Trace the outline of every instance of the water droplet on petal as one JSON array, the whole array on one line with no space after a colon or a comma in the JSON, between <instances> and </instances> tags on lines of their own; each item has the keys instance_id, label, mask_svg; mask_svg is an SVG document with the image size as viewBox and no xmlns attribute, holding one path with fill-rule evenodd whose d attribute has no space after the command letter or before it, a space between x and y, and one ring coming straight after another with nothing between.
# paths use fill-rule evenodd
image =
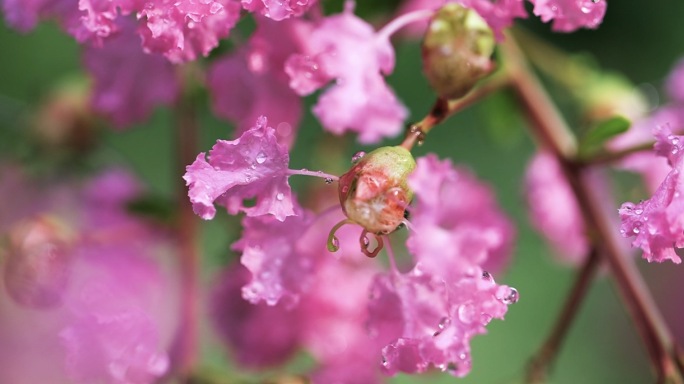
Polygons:
<instances>
[{"instance_id":1,"label":"water droplet on petal","mask_svg":"<svg viewBox=\"0 0 684 384\"><path fill-rule=\"evenodd\" d=\"M634 213L637 215L641 215L643 213L643 209L642 208L638 208L634 210Z\"/></svg>"},{"instance_id":2,"label":"water droplet on petal","mask_svg":"<svg viewBox=\"0 0 684 384\"><path fill-rule=\"evenodd\" d=\"M260 152L256 157L256 162L259 164L263 164L266 160L266 155L262 152Z\"/></svg>"},{"instance_id":3,"label":"water droplet on petal","mask_svg":"<svg viewBox=\"0 0 684 384\"><path fill-rule=\"evenodd\" d=\"M324 180L326 184L330 185L331 184L334 182L333 178L329 177L326 177Z\"/></svg>"},{"instance_id":4,"label":"water droplet on petal","mask_svg":"<svg viewBox=\"0 0 684 384\"><path fill-rule=\"evenodd\" d=\"M366 154L366 153L362 151L358 151L360 152L355 153L352 158L351 160L352 164L355 164L359 162Z\"/></svg>"},{"instance_id":5,"label":"water droplet on petal","mask_svg":"<svg viewBox=\"0 0 684 384\"><path fill-rule=\"evenodd\" d=\"M518 291L514 288L510 287L509 290L510 290L508 295L503 298L503 302L506 304L512 304L517 303L519 299L519 295Z\"/></svg>"},{"instance_id":6,"label":"water droplet on petal","mask_svg":"<svg viewBox=\"0 0 684 384\"><path fill-rule=\"evenodd\" d=\"M438 329L433 334L433 336L437 336L443 332L451 323L451 319L448 317L442 317L439 322L437 327Z\"/></svg>"},{"instance_id":7,"label":"water droplet on petal","mask_svg":"<svg viewBox=\"0 0 684 384\"><path fill-rule=\"evenodd\" d=\"M633 229L633 233L635 234L639 234L640 233L640 229L639 228L635 226Z\"/></svg>"},{"instance_id":8,"label":"water droplet on petal","mask_svg":"<svg viewBox=\"0 0 684 384\"><path fill-rule=\"evenodd\" d=\"M278 201L282 201L284 198L284 194L282 193L278 193L276 194L276 198Z\"/></svg>"},{"instance_id":9,"label":"water droplet on petal","mask_svg":"<svg viewBox=\"0 0 684 384\"><path fill-rule=\"evenodd\" d=\"M464 323L469 324L474 322L476 318L476 308L471 304L465 304L458 307L458 318Z\"/></svg>"},{"instance_id":10,"label":"water droplet on petal","mask_svg":"<svg viewBox=\"0 0 684 384\"><path fill-rule=\"evenodd\" d=\"M482 279L484 280L491 281L492 279L492 277L490 273L486 271L483 271L482 274Z\"/></svg>"}]
</instances>

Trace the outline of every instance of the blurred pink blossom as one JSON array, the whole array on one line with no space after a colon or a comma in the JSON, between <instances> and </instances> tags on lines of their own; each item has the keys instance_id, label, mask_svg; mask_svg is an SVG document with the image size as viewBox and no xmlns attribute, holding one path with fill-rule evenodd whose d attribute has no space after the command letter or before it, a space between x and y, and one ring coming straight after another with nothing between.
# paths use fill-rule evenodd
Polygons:
<instances>
[{"instance_id":1,"label":"blurred pink blossom","mask_svg":"<svg viewBox=\"0 0 684 384\"><path fill-rule=\"evenodd\" d=\"M321 94L313 110L325 129L338 135L350 131L358 132L361 143L376 142L385 137L394 136L400 132L407 112L385 82L382 74L389 75L394 69L394 51L387 36L382 33L376 33L370 25L353 14L352 7L347 7L343 13L327 17L315 26L306 42L305 53L291 55L285 65L285 70L290 77L290 86L301 95L306 95L322 87L332 79L336 82Z\"/></svg>"},{"instance_id":2,"label":"blurred pink blossom","mask_svg":"<svg viewBox=\"0 0 684 384\"><path fill-rule=\"evenodd\" d=\"M180 89L174 67L161 55L144 53L140 44L140 39L135 30L135 23L130 20L122 20L116 24L119 29L99 47L92 44L87 44L83 54L84 65L93 77L94 83L92 102L94 109L110 118L115 125L122 128L133 123L141 122L148 117L156 106L171 104L178 97Z\"/></svg>"}]
</instances>

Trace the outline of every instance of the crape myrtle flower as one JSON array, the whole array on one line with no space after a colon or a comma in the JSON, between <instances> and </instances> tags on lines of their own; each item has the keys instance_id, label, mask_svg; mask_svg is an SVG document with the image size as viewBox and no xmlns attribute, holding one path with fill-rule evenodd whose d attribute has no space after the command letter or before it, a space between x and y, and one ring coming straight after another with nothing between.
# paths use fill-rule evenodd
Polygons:
<instances>
[{"instance_id":1,"label":"crape myrtle flower","mask_svg":"<svg viewBox=\"0 0 684 384\"><path fill-rule=\"evenodd\" d=\"M623 203L619 210L620 218L622 222L620 232L625 237L633 237L632 246L642 248L644 259L660 262L667 260L679 264L682 258L676 253L678 249L684 247L684 202L682 195L684 191L684 184L681 178L681 174L684 170L684 136L673 135L669 126L659 126L654 129L654 134L656 138L655 151L658 156L666 158L671 169L651 198L635 204L630 202Z\"/></svg>"},{"instance_id":2,"label":"crape myrtle flower","mask_svg":"<svg viewBox=\"0 0 684 384\"><path fill-rule=\"evenodd\" d=\"M92 105L96 111L106 116L118 127L124 127L148 118L155 106L171 104L178 97L180 89L173 65L160 55L144 53L140 43L140 38L136 34L136 24L133 20L121 19L117 24L118 30L100 46L87 43L83 55L83 64L93 78Z\"/></svg>"},{"instance_id":3,"label":"crape myrtle flower","mask_svg":"<svg viewBox=\"0 0 684 384\"><path fill-rule=\"evenodd\" d=\"M122 171L112 169L93 179L83 186L64 181L57 190L41 189L40 198L47 203L43 211L25 216L10 224L14 229L12 243L5 252L9 253L2 265L4 288L0 295L0 381L15 383L50 382L136 384L153 383L168 371L169 363L168 350L176 327L174 289L175 284L155 258L168 244L169 240L163 232L130 215L127 209L127 202L142 191L134 178ZM25 184L29 197L31 188L41 188L39 184L27 180Z\"/></svg>"},{"instance_id":4,"label":"crape myrtle flower","mask_svg":"<svg viewBox=\"0 0 684 384\"><path fill-rule=\"evenodd\" d=\"M578 266L588 253L589 245L586 234L586 230L579 206L570 186L564 177L558 161L549 152L539 152L533 157L528 166L525 177L525 192L531 223L544 237L557 252L562 261Z\"/></svg>"},{"instance_id":5,"label":"crape myrtle flower","mask_svg":"<svg viewBox=\"0 0 684 384\"><path fill-rule=\"evenodd\" d=\"M289 18L301 16L313 5L318 1L314 0L242 0L241 2L244 9L253 12L258 13L273 20L278 21Z\"/></svg>"},{"instance_id":6,"label":"crape myrtle flower","mask_svg":"<svg viewBox=\"0 0 684 384\"><path fill-rule=\"evenodd\" d=\"M290 77L290 85L294 91L301 95L307 95L325 86L332 80L335 81L319 96L317 104L313 108L313 112L326 130L339 135L349 131L357 132L361 143L374 143L385 137L394 136L401 131L403 122L407 115L406 109L397 99L385 82L383 75L388 75L393 71L395 58L393 49L389 39L390 30L376 32L371 25L353 14L353 2L347 2L344 12L321 19L304 42L306 45L303 53L295 53L286 61L285 70Z\"/></svg>"},{"instance_id":7,"label":"crape myrtle flower","mask_svg":"<svg viewBox=\"0 0 684 384\"><path fill-rule=\"evenodd\" d=\"M667 126L676 134L682 133L684 129L684 100L678 92L684 85L682 81L684 70L684 61L679 61L671 71L664 85L666 92L670 99L668 103L652 111L649 115L636 117L634 122L628 131L612 140L608 144L610 149L617 151L641 144L652 140L654 127ZM619 167L640 174L649 190L653 192L658 188L663 180L670 173L671 168L666 158L650 151L641 151L628 156L615 163Z\"/></svg>"},{"instance_id":8,"label":"crape myrtle flower","mask_svg":"<svg viewBox=\"0 0 684 384\"><path fill-rule=\"evenodd\" d=\"M219 140L209 152L207 159L204 153L200 153L194 162L188 167L184 177L189 188L189 196L196 214L206 220L214 217L216 210L214 206L215 202L226 207L229 213L236 214L241 211L250 216L258 216L270 214L280 221L295 214L291 190L287 178L296 171L288 170L289 156L286 148L278 143L275 128L269 127L266 117L262 116L256 120L256 125L242 134L238 139L231 141ZM255 206L247 206L243 200L255 198Z\"/></svg>"},{"instance_id":9,"label":"crape myrtle flower","mask_svg":"<svg viewBox=\"0 0 684 384\"><path fill-rule=\"evenodd\" d=\"M145 26L140 29L143 46L147 52L155 52L163 54L171 61L176 63L195 60L200 56L205 56L218 45L219 39L227 36L240 17L240 3L236 0L159 0L146 3L137 16L145 21Z\"/></svg>"},{"instance_id":10,"label":"crape myrtle flower","mask_svg":"<svg viewBox=\"0 0 684 384\"><path fill-rule=\"evenodd\" d=\"M256 366L282 363L297 349L307 349L320 364L312 375L314 382L378 382L380 371L390 375L399 372L418 373L434 367L461 377L471 369L469 339L485 332L485 326L494 318L504 318L508 305L519 300L515 289L495 283L483 266L497 268L504 264L511 247L513 232L512 225L499 210L489 189L470 174L430 155L416 162L404 147L381 147L371 152L354 155L352 168L339 178L337 192L341 206L316 215L300 207L290 192L279 197L268 184L255 196L252 189L261 183L277 183L281 192L290 174L303 174L324 177L317 172L288 170L287 153L276 141L273 131L261 117L256 126L234 141L217 143L206 162L203 154L189 167L185 177L189 184L191 201L199 206L197 213L208 217L206 208L215 200L229 207L229 212L245 212L242 236L233 246L250 275L240 278L241 283L221 283L221 295L231 295L215 302L215 312L229 318L216 320L219 331L241 360ZM403 225L410 229L407 247L413 257L409 272L399 272L387 235ZM282 334L282 328L275 327L273 339L252 345L244 332L252 332L280 319L294 320L291 337ZM380 272L377 263L360 255L375 257L385 243L391 266L390 272ZM257 306L238 319L228 308L244 307L244 299ZM286 198L291 211L287 216L278 209L263 209ZM255 207L243 207L242 200L257 197ZM377 247L371 252L369 235L375 237ZM237 202L238 208L231 211L230 202ZM411 221L405 218L407 209L411 214ZM260 357L259 349L270 350ZM415 193L415 206L409 206ZM253 327L250 318L260 325Z\"/></svg>"},{"instance_id":11,"label":"crape myrtle flower","mask_svg":"<svg viewBox=\"0 0 684 384\"><path fill-rule=\"evenodd\" d=\"M541 18L542 21L546 23L553 20L552 29L559 32L572 32L580 28L596 29L602 21L607 8L607 0L530 0L534 5L533 13Z\"/></svg>"},{"instance_id":12,"label":"crape myrtle flower","mask_svg":"<svg viewBox=\"0 0 684 384\"><path fill-rule=\"evenodd\" d=\"M305 255L297 254L312 264L309 276L301 274L298 278L306 280L306 289L301 291L296 304L283 300L274 305L269 305L265 302L253 304L245 300L243 285L249 283L249 273L241 265L230 266L219 278L211 300L212 320L217 330L238 361L253 369L269 367L287 362L298 350L305 349L318 362L311 374L314 383L342 382L347 383L379 383L381 374L379 341L368 332L366 324L367 314L365 304L373 277L380 269L376 263L368 263L355 246L357 240L351 228L340 229L341 250L332 257L326 248L327 227L342 216L342 212L338 209L328 214L321 215L315 225L311 225L296 239L286 239L291 242L290 247L300 250ZM263 253L264 262L280 263L272 258L278 254Z\"/></svg>"},{"instance_id":13,"label":"crape myrtle flower","mask_svg":"<svg viewBox=\"0 0 684 384\"><path fill-rule=\"evenodd\" d=\"M236 137L253 126L255 120L264 113L273 121L278 122L275 132L279 143L289 147L293 144L302 114L301 97L290 88L288 77L284 70L285 60L294 52L300 52L311 27L310 23L297 19L284 20L276 22L264 17L256 17L257 28L245 46L235 52L220 58L210 65L207 75L207 85L211 94L213 111L219 116L235 122L237 127Z\"/></svg>"}]
</instances>

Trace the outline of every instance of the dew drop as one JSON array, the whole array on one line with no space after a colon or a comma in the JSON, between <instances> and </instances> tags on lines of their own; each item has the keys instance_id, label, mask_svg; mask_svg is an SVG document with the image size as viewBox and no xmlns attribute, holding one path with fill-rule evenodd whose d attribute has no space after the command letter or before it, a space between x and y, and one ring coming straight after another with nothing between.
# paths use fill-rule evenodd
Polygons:
<instances>
[{"instance_id":1,"label":"dew drop","mask_svg":"<svg viewBox=\"0 0 684 384\"><path fill-rule=\"evenodd\" d=\"M338 238L334 236L333 236L328 245L328 250L332 252L336 252L340 247L340 242Z\"/></svg>"},{"instance_id":2,"label":"dew drop","mask_svg":"<svg viewBox=\"0 0 684 384\"><path fill-rule=\"evenodd\" d=\"M487 281L491 281L492 279L492 277L490 273L486 271L483 271L482 274L482 279Z\"/></svg>"},{"instance_id":3,"label":"dew drop","mask_svg":"<svg viewBox=\"0 0 684 384\"><path fill-rule=\"evenodd\" d=\"M675 138L674 136L671 140L671 142L673 145L677 145L679 142L679 138L675 136Z\"/></svg>"},{"instance_id":4,"label":"dew drop","mask_svg":"<svg viewBox=\"0 0 684 384\"><path fill-rule=\"evenodd\" d=\"M503 302L506 304L512 304L517 303L519 299L519 295L518 291L514 288L509 288L510 290L509 294L503 298Z\"/></svg>"},{"instance_id":5,"label":"dew drop","mask_svg":"<svg viewBox=\"0 0 684 384\"><path fill-rule=\"evenodd\" d=\"M474 322L476 318L476 311L475 307L471 304L465 304L458 307L458 318L464 323L469 324Z\"/></svg>"},{"instance_id":6,"label":"dew drop","mask_svg":"<svg viewBox=\"0 0 684 384\"><path fill-rule=\"evenodd\" d=\"M366 236L362 236L361 240L363 245L363 246L368 247L369 243L370 245L370 241Z\"/></svg>"},{"instance_id":7,"label":"dew drop","mask_svg":"<svg viewBox=\"0 0 684 384\"><path fill-rule=\"evenodd\" d=\"M327 177L324 179L325 183L329 185L333 183L333 178L329 177Z\"/></svg>"},{"instance_id":8,"label":"dew drop","mask_svg":"<svg viewBox=\"0 0 684 384\"><path fill-rule=\"evenodd\" d=\"M284 198L284 194L282 193L278 193L276 194L276 198L278 201L282 201Z\"/></svg>"},{"instance_id":9,"label":"dew drop","mask_svg":"<svg viewBox=\"0 0 684 384\"><path fill-rule=\"evenodd\" d=\"M643 209L642 208L638 208L634 210L634 213L637 215L641 215L643 213Z\"/></svg>"},{"instance_id":10,"label":"dew drop","mask_svg":"<svg viewBox=\"0 0 684 384\"><path fill-rule=\"evenodd\" d=\"M366 154L365 152L361 151L359 151L353 155L351 160L352 164L355 164L359 162Z\"/></svg>"},{"instance_id":11,"label":"dew drop","mask_svg":"<svg viewBox=\"0 0 684 384\"><path fill-rule=\"evenodd\" d=\"M263 164L266 160L266 155L262 152L260 152L256 157L256 162L259 164Z\"/></svg>"},{"instance_id":12,"label":"dew drop","mask_svg":"<svg viewBox=\"0 0 684 384\"><path fill-rule=\"evenodd\" d=\"M640 233L640 229L639 228L635 226L633 229L633 233L635 234L639 234Z\"/></svg>"},{"instance_id":13,"label":"dew drop","mask_svg":"<svg viewBox=\"0 0 684 384\"><path fill-rule=\"evenodd\" d=\"M385 355L383 353L382 358L382 366L386 368L389 366L389 363Z\"/></svg>"},{"instance_id":14,"label":"dew drop","mask_svg":"<svg viewBox=\"0 0 684 384\"><path fill-rule=\"evenodd\" d=\"M451 323L451 319L448 317L442 317L439 322L437 327L438 329L433 334L433 336L437 336L443 332Z\"/></svg>"}]
</instances>

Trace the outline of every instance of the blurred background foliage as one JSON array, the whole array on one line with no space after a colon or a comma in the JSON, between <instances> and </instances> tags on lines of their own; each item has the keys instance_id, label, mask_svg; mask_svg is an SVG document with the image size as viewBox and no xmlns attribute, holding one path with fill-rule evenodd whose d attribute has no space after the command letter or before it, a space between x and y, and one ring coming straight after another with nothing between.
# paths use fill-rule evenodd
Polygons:
<instances>
[{"instance_id":1,"label":"blurred background foliage","mask_svg":"<svg viewBox=\"0 0 684 384\"><path fill-rule=\"evenodd\" d=\"M399 376L391 381L398 383L521 383L527 360L546 337L573 279L574 270L560 264L539 236L529 227L521 184L525 166L536 149L524 129L524 118L517 113L512 95L502 92L448 120L431 133L423 146L416 149L417 157L432 151L470 169L493 186L503 208L517 224L518 243L507 272L496 276L497 281L516 287L521 294L521 302L511 307L504 322L494 321L488 328L489 334L473 339L473 370L469 376L461 380L439 373L416 376ZM0 23L0 157L22 159L39 172L49 172L58 164L73 169L86 170L108 164L122 164L131 168L145 181L153 198L171 201L178 192L182 166L176 157L175 121L172 109L160 109L146 122L118 132L98 122L97 147L87 155L65 161L61 154L35 146L27 130L40 105L57 85L80 72L79 46L52 24L43 24L29 34L23 36ZM653 2L625 0L610 1L604 22L597 31L584 30L568 35L549 32L551 28L532 16L517 25L607 71L622 73L638 88L645 91L653 107L661 102L660 87L665 76L678 58L684 55L684 2L672 0ZM553 370L551 383L640 383L653 381L648 362L640 341L605 272L594 284ZM364 148L354 143L353 137L333 137L323 133L309 110L316 96L307 98L306 114L292 156L292 168L321 169L331 173L343 174L353 153ZM418 120L428 111L434 98L421 71L419 42L396 40L397 66L389 81L410 111L410 120ZM239 221L221 213L216 220L202 224L203 281L207 287L224 264L234 257L228 247L239 235ZM682 267L670 264L650 266L638 258L639 265L679 333L680 340L684 342L684 310L677 310L684 300ZM229 362L229 353L212 338L209 326L205 320L202 365L212 376L247 377ZM200 94L197 99L201 129L200 151L208 150L217 138L231 138L232 126L212 115L206 94ZM378 23L385 22L398 1L359 1L357 10L360 15ZM571 121L577 121L567 93L552 82L546 82ZM303 196L317 182L294 177L294 187ZM328 12L341 9L341 1L328 1L323 3ZM304 355L287 368L294 372L308 360ZM254 26L244 21L241 32L246 34ZM232 49L227 42L220 50Z\"/></svg>"}]
</instances>

